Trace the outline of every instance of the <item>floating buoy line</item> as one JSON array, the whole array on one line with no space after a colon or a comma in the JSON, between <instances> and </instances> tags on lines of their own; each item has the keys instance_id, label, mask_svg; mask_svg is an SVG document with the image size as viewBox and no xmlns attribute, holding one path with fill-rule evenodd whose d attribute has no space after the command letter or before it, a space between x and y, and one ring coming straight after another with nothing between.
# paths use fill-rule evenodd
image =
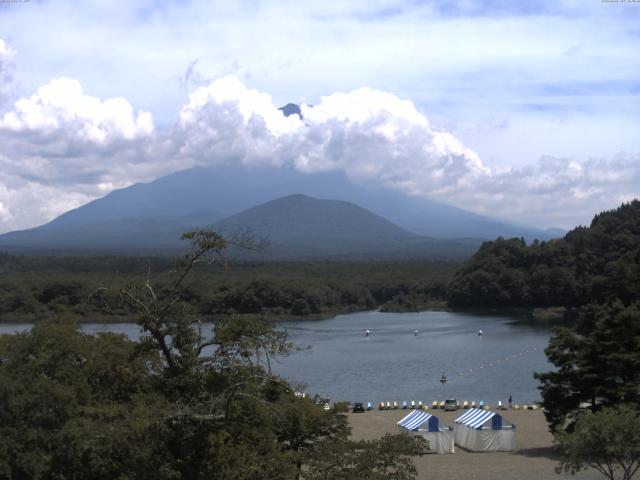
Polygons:
<instances>
[{"instance_id":1,"label":"floating buoy line","mask_svg":"<svg viewBox=\"0 0 640 480\"><path fill-rule=\"evenodd\" d=\"M517 352L483 364L479 365L474 368L470 368L466 371L458 371L456 376L463 376L471 374L475 371L481 370L488 369L500 366L515 359L517 359L529 353L535 352L539 351L537 347L531 347L523 351Z\"/></svg>"}]
</instances>

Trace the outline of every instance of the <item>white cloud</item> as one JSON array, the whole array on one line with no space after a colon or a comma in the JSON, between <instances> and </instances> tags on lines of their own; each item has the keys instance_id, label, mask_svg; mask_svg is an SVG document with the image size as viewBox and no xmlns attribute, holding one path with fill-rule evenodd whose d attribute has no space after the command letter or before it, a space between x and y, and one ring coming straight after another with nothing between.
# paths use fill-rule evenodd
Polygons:
<instances>
[{"instance_id":1,"label":"white cloud","mask_svg":"<svg viewBox=\"0 0 640 480\"><path fill-rule=\"evenodd\" d=\"M60 0L2 7L0 30L10 38L23 59L15 70L24 92L31 92L54 76L65 75L79 79L87 90L103 98L124 96L133 104L153 113L157 125L172 125L177 110L185 103L184 72L192 64L198 69L188 77L201 80L234 73L260 90L270 92L279 106L289 101L316 103L326 92L347 91L366 85L412 99L434 124L444 125L490 164L525 164L534 161L542 153L587 158L590 152L609 157L620 150L640 150L636 134L631 128L611 129L611 114L619 118L616 127L639 123L637 73L640 69L638 18L640 11L634 3L560 1L508 2L459 0L455 2L379 0L365 3L358 0L296 2L289 0L274 2L208 2L204 0L154 2L150 0L112 5L108 2L75 2ZM510 122L513 129L499 135L498 129L487 129L487 135L469 135L448 126L455 121L482 124L490 115ZM535 142L520 143L519 133L532 128L544 129ZM593 131L612 130L612 135L587 135L580 138L575 121ZM563 132L562 141L552 134L556 125ZM521 144L517 157L510 150ZM563 117L561 126L554 119Z\"/></svg>"},{"instance_id":2,"label":"white cloud","mask_svg":"<svg viewBox=\"0 0 640 480\"><path fill-rule=\"evenodd\" d=\"M76 189L69 189L26 180L18 176L11 175L3 172L0 176L0 231L5 231L26 228L43 223L71 209L79 206L93 199L93 195L82 192L83 185ZM85 185L84 189L90 190Z\"/></svg>"},{"instance_id":3,"label":"white cloud","mask_svg":"<svg viewBox=\"0 0 640 480\"><path fill-rule=\"evenodd\" d=\"M569 226L587 221L596 212L637 196L640 183L640 156L620 154L611 160L579 161L546 157L531 166L491 168L452 134L434 127L412 102L387 92L366 88L324 96L316 105L302 105L303 120L296 115L285 117L268 94L249 88L235 77L226 76L194 91L181 109L173 128L155 130L150 113L136 112L125 99L101 99L84 94L78 81L67 79L52 80L30 97L19 100L0 120L0 230L33 226L114 189L195 165L231 163L277 167L290 165L305 173L341 169L353 180L378 184L410 194L432 198L492 216L540 226Z\"/></svg>"},{"instance_id":4,"label":"white cloud","mask_svg":"<svg viewBox=\"0 0 640 480\"><path fill-rule=\"evenodd\" d=\"M135 112L127 100L120 98L102 100L85 94L77 79L57 78L42 86L32 96L18 100L0 118L0 231L30 227L47 221L69 209L109 192L103 185L119 188L139 180L147 180L158 174L154 160L150 155L155 137L153 121L150 113L142 111Z\"/></svg>"},{"instance_id":5,"label":"white cloud","mask_svg":"<svg viewBox=\"0 0 640 480\"><path fill-rule=\"evenodd\" d=\"M236 162L247 164L265 163L279 165L282 161L276 153L281 137L292 135L303 125L297 116L286 117L275 106L269 95L248 88L235 77L226 76L205 87L200 87L191 94L187 103L179 112L178 122L169 135L169 141L174 145L175 153L187 162L194 161L200 164L208 164Z\"/></svg>"},{"instance_id":6,"label":"white cloud","mask_svg":"<svg viewBox=\"0 0 640 480\"><path fill-rule=\"evenodd\" d=\"M37 132L44 135L56 134L62 130L66 130L68 135L82 141L103 145L122 139L129 140L150 135L153 131L153 121L150 113L142 111L135 114L128 101L123 98L112 98L104 101L84 94L79 81L68 78L56 78L38 89L37 93L28 98L18 100L11 111L7 112L0 120L0 129L22 132L26 131Z\"/></svg>"},{"instance_id":7,"label":"white cloud","mask_svg":"<svg viewBox=\"0 0 640 480\"><path fill-rule=\"evenodd\" d=\"M248 89L236 79L227 77L198 90L181 112L178 134L173 130L172 141L178 141L180 153L187 161L196 157L199 164L215 164L221 162L241 162L245 164L292 165L306 173L337 169L343 170L354 180L381 184L410 194L433 198L481 213L540 226L570 226L588 221L596 211L612 207L637 195L640 182L640 156L619 155L612 159L579 161L545 156L533 165L492 169L481 161L478 155L449 133L432 127L426 117L416 109L413 103L386 92L363 88L346 93L337 93L324 97L314 106L302 105L303 122L296 115L285 119L268 96Z\"/></svg>"}]
</instances>

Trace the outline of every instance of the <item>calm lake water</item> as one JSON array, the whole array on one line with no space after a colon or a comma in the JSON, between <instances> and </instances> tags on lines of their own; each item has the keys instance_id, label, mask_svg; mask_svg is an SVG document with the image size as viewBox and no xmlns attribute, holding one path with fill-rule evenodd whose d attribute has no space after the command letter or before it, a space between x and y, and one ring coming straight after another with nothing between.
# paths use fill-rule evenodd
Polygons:
<instances>
[{"instance_id":1,"label":"calm lake water","mask_svg":"<svg viewBox=\"0 0 640 480\"><path fill-rule=\"evenodd\" d=\"M295 384L304 383L307 391L340 400L367 402L417 400L430 403L437 399L453 398L488 402L494 404L501 400L505 403L511 394L515 403L530 403L539 399L538 382L532 378L533 372L551 370L543 351L549 340L549 329L520 323L509 317L445 312L395 313L363 312L317 321L292 321L278 324L288 330L291 339L296 345L311 347L306 351L297 352L273 364L274 370ZM112 331L125 334L134 339L139 338L139 327L134 324L84 324L83 329L87 332ZM1 324L0 333L8 333L28 329L29 325ZM444 372L448 380L443 384L439 381ZM372 333L365 335L367 328Z\"/></svg>"}]
</instances>

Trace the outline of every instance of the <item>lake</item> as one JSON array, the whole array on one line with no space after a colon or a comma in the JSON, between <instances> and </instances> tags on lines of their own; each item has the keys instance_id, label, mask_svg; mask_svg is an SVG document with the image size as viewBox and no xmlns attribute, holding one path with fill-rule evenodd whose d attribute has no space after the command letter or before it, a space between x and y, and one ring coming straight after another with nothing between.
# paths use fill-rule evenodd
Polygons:
<instances>
[{"instance_id":1,"label":"lake","mask_svg":"<svg viewBox=\"0 0 640 480\"><path fill-rule=\"evenodd\" d=\"M540 398L533 372L551 370L543 351L547 345L550 333L548 328L521 323L510 317L447 312L385 313L373 311L350 314L320 321L291 321L278 324L288 330L291 341L310 350L293 353L273 364L274 370L295 384L304 382L307 391L340 400L370 402L413 400L427 402L448 398L481 401L494 404L501 399L505 404L510 394L515 403L530 403ZM81 327L87 332L112 331L125 334L134 339L139 338L139 328L136 324L121 323L117 324L85 324ZM9 333L30 328L24 324L0 324L0 333ZM443 384L439 381L444 372L448 380ZM370 336L364 335L368 328Z\"/></svg>"}]
</instances>

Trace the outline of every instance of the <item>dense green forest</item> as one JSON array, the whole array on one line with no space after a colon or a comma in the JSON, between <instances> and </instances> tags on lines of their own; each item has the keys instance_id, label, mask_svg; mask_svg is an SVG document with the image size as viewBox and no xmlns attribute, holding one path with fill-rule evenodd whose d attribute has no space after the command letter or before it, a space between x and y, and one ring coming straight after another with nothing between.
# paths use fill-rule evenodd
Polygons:
<instances>
[{"instance_id":1,"label":"dense green forest","mask_svg":"<svg viewBox=\"0 0 640 480\"><path fill-rule=\"evenodd\" d=\"M616 209L597 214L589 227L579 227L569 232L564 238L547 242L534 242L528 246L522 239L500 239L484 243L476 254L457 271L449 289L449 304L454 307L546 307L553 306L576 307L593 302L604 303L616 297L625 303L640 298L640 201L636 200Z\"/></svg>"},{"instance_id":2,"label":"dense green forest","mask_svg":"<svg viewBox=\"0 0 640 480\"><path fill-rule=\"evenodd\" d=\"M448 285L458 265L453 263L424 262L312 262L264 263L230 262L227 266L219 264L201 265L181 288L182 299L195 307L201 317L208 318L231 314L265 315L272 320L300 317L316 318L341 313L378 308L393 311L415 310L445 305ZM0 321L36 321L62 314L68 314L83 321L104 321L129 319L133 313L127 304L106 304L105 298L112 289L152 275L161 289L166 288L175 268L175 261L165 258L106 257L65 257L15 256L4 254L0 256Z\"/></svg>"},{"instance_id":3,"label":"dense green forest","mask_svg":"<svg viewBox=\"0 0 640 480\"><path fill-rule=\"evenodd\" d=\"M389 435L370 441L350 441L345 405L337 404L330 409L294 392L292 386L271 371L271 359L286 354L292 347L284 332L259 319L231 315L215 323L212 334L206 334L192 321L198 310L184 299L183 285L201 262L220 259L227 243L214 231L198 231L187 235L194 247L160 286L151 275L113 289L114 295L104 299L107 304L115 302L129 306L144 334L138 343L114 333L84 334L70 319L44 319L27 332L0 336L0 480L64 479L125 480L227 479L246 480L414 480L417 474L412 457L426 453L429 445L423 438L404 435Z\"/></svg>"},{"instance_id":4,"label":"dense green forest","mask_svg":"<svg viewBox=\"0 0 640 480\"><path fill-rule=\"evenodd\" d=\"M463 265L447 262L343 262L334 261L266 263L232 262L228 265L202 265L182 288L183 300L197 307L199 315L208 318L231 314L265 315L272 320L292 318L319 318L341 313L379 308L385 311L407 311L431 308L501 308L578 307L592 302L603 303L615 297L626 303L640 297L640 201L634 201L619 208L596 215L589 227L579 227L568 233L563 239L527 244L521 239L500 239L484 243L476 254ZM85 321L109 321L129 318L133 314L127 305L104 307L105 291L152 274L162 289L175 267L174 261L168 258L106 257L16 256L0 253L0 321L35 321L66 313Z\"/></svg>"}]
</instances>

